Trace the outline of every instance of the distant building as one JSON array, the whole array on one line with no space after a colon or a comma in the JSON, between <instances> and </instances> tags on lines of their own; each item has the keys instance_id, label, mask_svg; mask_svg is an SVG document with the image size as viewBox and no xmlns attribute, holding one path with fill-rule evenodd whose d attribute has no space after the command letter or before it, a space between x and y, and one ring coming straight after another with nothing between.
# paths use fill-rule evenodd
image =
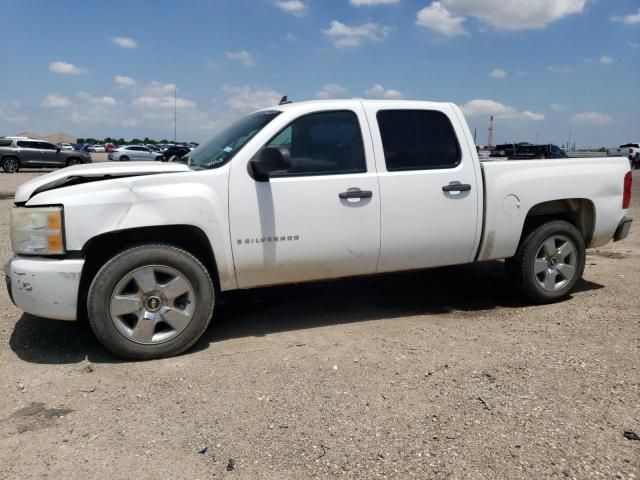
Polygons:
<instances>
[{"instance_id":1,"label":"distant building","mask_svg":"<svg viewBox=\"0 0 640 480\"><path fill-rule=\"evenodd\" d=\"M63 133L58 133L45 136L40 135L30 132L22 132L15 135L15 136L28 137L34 139L46 140L47 141L55 144L60 143L77 143L77 138L73 136Z\"/></svg>"}]
</instances>

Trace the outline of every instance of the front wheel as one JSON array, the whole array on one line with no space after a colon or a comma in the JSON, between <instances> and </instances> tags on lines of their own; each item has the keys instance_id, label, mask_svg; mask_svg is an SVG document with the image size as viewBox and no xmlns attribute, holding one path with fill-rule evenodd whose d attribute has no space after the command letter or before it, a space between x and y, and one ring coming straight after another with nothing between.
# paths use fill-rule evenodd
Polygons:
<instances>
[{"instance_id":1,"label":"front wheel","mask_svg":"<svg viewBox=\"0 0 640 480\"><path fill-rule=\"evenodd\" d=\"M66 161L66 166L72 166L76 165L81 164L81 161L79 159L75 158L71 158Z\"/></svg>"},{"instance_id":2,"label":"front wheel","mask_svg":"<svg viewBox=\"0 0 640 480\"><path fill-rule=\"evenodd\" d=\"M585 246L583 237L576 227L566 221L556 220L541 225L527 234L520 244L514 257L506 261L507 272L525 297L536 303L549 303L560 300L568 295L582 276L585 264Z\"/></svg>"},{"instance_id":3,"label":"front wheel","mask_svg":"<svg viewBox=\"0 0 640 480\"><path fill-rule=\"evenodd\" d=\"M129 161L129 157L127 156L121 156L119 159L119 161Z\"/></svg>"},{"instance_id":4,"label":"front wheel","mask_svg":"<svg viewBox=\"0 0 640 480\"><path fill-rule=\"evenodd\" d=\"M126 358L139 360L166 357L181 353L193 345L205 331L212 316L214 301L214 287L206 267L196 258L186 251L170 245L158 244L145 244L128 249L110 259L97 273L90 286L87 301L87 309L91 328L103 345L116 355Z\"/></svg>"}]
</instances>

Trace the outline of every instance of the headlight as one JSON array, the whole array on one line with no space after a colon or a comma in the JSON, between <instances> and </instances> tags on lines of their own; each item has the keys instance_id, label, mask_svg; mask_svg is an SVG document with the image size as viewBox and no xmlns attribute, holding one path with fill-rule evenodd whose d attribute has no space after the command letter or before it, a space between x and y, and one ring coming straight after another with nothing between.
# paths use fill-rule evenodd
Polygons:
<instances>
[{"instance_id":1,"label":"headlight","mask_svg":"<svg viewBox=\"0 0 640 480\"><path fill-rule=\"evenodd\" d=\"M12 209L11 216L11 229L10 229L12 248L15 253L31 255L55 255L64 253L62 223L62 207L53 207L31 208L20 207Z\"/></svg>"}]
</instances>

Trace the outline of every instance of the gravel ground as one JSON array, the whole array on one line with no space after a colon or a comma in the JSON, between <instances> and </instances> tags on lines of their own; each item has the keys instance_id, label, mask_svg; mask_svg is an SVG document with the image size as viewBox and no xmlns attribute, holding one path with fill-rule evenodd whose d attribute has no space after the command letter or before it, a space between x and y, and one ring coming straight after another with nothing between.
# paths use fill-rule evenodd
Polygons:
<instances>
[{"instance_id":1,"label":"gravel ground","mask_svg":"<svg viewBox=\"0 0 640 480\"><path fill-rule=\"evenodd\" d=\"M408 274L265 289L226 296L216 310L215 322L191 352L175 358L140 363L120 362L103 349L83 323L50 321L25 315L11 304L3 288L0 297L0 478L206 479L211 478L283 479L287 478L580 479L640 478L640 441L625 437L640 431L640 225L636 224L627 240L588 253L585 279L568 301L548 306L529 306L514 294L498 261ZM9 257L8 223L11 200L0 200L0 255ZM0 191L14 187L34 174L0 175ZM636 170L631 215L640 220L640 176Z\"/></svg>"}]
</instances>

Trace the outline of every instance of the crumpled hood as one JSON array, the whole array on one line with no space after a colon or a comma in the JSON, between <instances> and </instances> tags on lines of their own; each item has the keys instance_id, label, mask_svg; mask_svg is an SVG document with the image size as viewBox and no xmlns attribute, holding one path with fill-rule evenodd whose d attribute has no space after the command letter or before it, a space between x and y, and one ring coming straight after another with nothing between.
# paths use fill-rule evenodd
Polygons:
<instances>
[{"instance_id":1,"label":"crumpled hood","mask_svg":"<svg viewBox=\"0 0 640 480\"><path fill-rule=\"evenodd\" d=\"M15 196L15 203L21 203L26 202L37 193L57 188L82 183L126 177L190 171L189 167L184 164L146 161L146 162L107 163L105 162L72 166L51 172L36 178L21 185L17 190Z\"/></svg>"}]
</instances>

